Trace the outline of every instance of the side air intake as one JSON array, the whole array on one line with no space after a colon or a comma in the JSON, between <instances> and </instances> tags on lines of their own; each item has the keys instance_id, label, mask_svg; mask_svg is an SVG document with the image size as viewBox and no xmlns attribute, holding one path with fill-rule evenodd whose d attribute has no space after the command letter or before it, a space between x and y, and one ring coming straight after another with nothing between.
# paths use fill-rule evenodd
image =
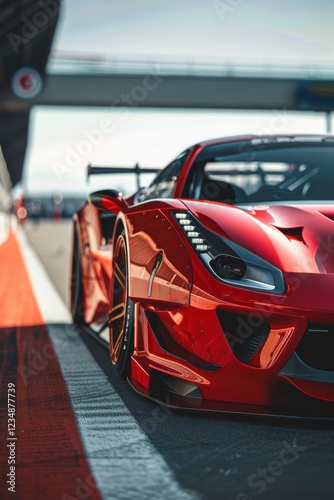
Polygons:
<instances>
[{"instance_id":1,"label":"side air intake","mask_svg":"<svg viewBox=\"0 0 334 500\"><path fill-rule=\"evenodd\" d=\"M244 363L249 363L258 352L268 337L270 331L270 327L269 323L263 320L256 320L256 325L253 317L229 312L222 309L218 309L217 313L219 321L233 353L238 360Z\"/></svg>"}]
</instances>

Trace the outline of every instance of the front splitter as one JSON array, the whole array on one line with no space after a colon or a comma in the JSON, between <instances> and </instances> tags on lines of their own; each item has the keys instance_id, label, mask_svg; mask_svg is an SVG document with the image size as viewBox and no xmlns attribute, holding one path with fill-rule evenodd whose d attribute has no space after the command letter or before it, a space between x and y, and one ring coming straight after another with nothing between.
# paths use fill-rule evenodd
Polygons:
<instances>
[{"instance_id":1,"label":"front splitter","mask_svg":"<svg viewBox=\"0 0 334 500\"><path fill-rule=\"evenodd\" d=\"M155 391L153 394L132 378L128 379L129 384L136 393L154 402L166 410L179 411L218 413L234 416L245 416L262 417L276 419L303 420L308 421L319 422L324 421L330 423L334 423L334 403L330 403L314 399L303 395L298 391L290 387L291 395L291 403L284 405L266 406L224 402L181 396L168 390ZM109 348L109 344L101 337L98 332L86 326L80 328L83 330L107 349Z\"/></svg>"},{"instance_id":2,"label":"front splitter","mask_svg":"<svg viewBox=\"0 0 334 500\"><path fill-rule=\"evenodd\" d=\"M249 416L281 419L313 421L317 422L324 421L334 424L334 404L321 401L316 401L311 398L304 397L299 394L287 405L265 406L235 403L229 403L218 401L206 400L181 396L172 392L164 390L158 393L153 394L133 379L128 379L129 384L136 393L144 397L153 401L166 410L199 412L220 413L235 416Z\"/></svg>"}]
</instances>

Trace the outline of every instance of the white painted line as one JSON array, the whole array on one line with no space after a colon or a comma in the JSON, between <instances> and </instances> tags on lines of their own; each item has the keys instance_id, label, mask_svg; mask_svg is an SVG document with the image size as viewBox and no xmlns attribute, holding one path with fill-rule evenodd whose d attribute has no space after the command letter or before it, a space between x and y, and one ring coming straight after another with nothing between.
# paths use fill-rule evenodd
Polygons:
<instances>
[{"instance_id":1,"label":"white painted line","mask_svg":"<svg viewBox=\"0 0 334 500\"><path fill-rule=\"evenodd\" d=\"M74 325L50 325L49 331L67 387L90 468L103 498L109 500L145 500L149 499L170 500L198 500L199 494L186 489L178 483L171 469L129 410L104 373L98 365L80 338ZM152 411L152 419L157 414Z\"/></svg>"},{"instance_id":2,"label":"white painted line","mask_svg":"<svg viewBox=\"0 0 334 500\"><path fill-rule=\"evenodd\" d=\"M0 211L0 245L5 241L7 240L9 234L10 226L10 218L7 213L3 212Z\"/></svg>"},{"instance_id":3,"label":"white painted line","mask_svg":"<svg viewBox=\"0 0 334 500\"><path fill-rule=\"evenodd\" d=\"M66 384L82 441L91 470L103 498L117 500L146 500L150 498L159 498L159 500L198 500L198 494L184 489L179 485L167 463L154 446L124 403L102 370L98 365L79 336L76 327L72 325L69 312L59 296L37 256L30 246L22 230L18 227L18 237L37 300L49 331Z\"/></svg>"},{"instance_id":4,"label":"white painted line","mask_svg":"<svg viewBox=\"0 0 334 500\"><path fill-rule=\"evenodd\" d=\"M68 309L60 297L57 291L51 281L39 259L30 245L22 229L18 226L17 231L17 235L20 245L21 250L35 295L37 301L42 315L46 324L55 323L72 323L71 316Z\"/></svg>"}]
</instances>

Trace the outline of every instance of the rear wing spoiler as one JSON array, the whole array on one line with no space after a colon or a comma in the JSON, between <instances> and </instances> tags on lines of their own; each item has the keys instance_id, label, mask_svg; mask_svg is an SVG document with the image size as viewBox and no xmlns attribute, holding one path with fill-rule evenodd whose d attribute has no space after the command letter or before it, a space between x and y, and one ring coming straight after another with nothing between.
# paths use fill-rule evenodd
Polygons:
<instances>
[{"instance_id":1,"label":"rear wing spoiler","mask_svg":"<svg viewBox=\"0 0 334 500\"><path fill-rule=\"evenodd\" d=\"M144 173L155 173L161 170L160 168L150 167L141 167L138 163L133 167L104 167L94 166L88 163L87 172L87 183L91 175L111 174L135 174L136 176L138 190L140 187L140 175Z\"/></svg>"}]
</instances>

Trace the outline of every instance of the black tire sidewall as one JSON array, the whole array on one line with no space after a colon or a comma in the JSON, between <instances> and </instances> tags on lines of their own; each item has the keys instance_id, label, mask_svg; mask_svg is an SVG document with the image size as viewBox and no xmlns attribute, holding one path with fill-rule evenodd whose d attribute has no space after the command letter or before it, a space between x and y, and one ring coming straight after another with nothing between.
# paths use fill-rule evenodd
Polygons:
<instances>
[{"instance_id":1,"label":"black tire sidewall","mask_svg":"<svg viewBox=\"0 0 334 500\"><path fill-rule=\"evenodd\" d=\"M124 329L124 335L122 340L122 344L120 348L120 354L116 364L114 365L117 371L121 376L125 378L129 376L131 371L131 356L133 352L133 328L134 322L133 318L134 310L134 305L132 301L128 298L126 308L126 315Z\"/></svg>"},{"instance_id":2,"label":"black tire sidewall","mask_svg":"<svg viewBox=\"0 0 334 500\"><path fill-rule=\"evenodd\" d=\"M76 235L75 242L75 260L74 264L75 274L75 286L72 292L73 293L72 306L72 312L71 310L73 321L79 326L84 324L84 301L82 281L81 256L79 240Z\"/></svg>"}]
</instances>

